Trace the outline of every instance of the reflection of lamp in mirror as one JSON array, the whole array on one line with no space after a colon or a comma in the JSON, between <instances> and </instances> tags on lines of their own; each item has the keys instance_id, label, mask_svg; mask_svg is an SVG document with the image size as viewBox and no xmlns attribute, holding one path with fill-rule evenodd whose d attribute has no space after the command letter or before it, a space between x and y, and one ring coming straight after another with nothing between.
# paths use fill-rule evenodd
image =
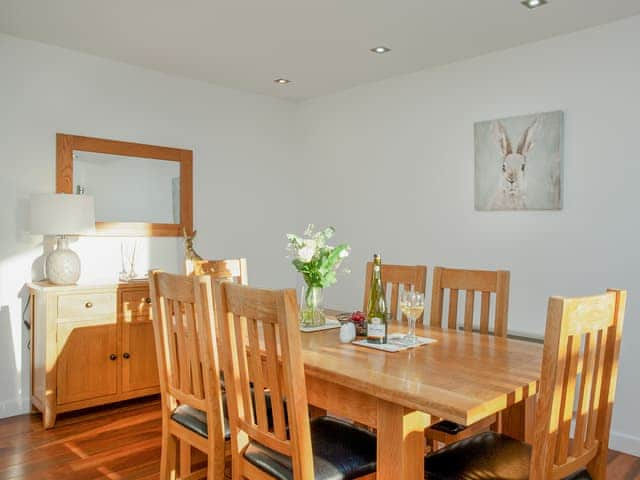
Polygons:
<instances>
[{"instance_id":1,"label":"reflection of lamp in mirror","mask_svg":"<svg viewBox=\"0 0 640 480\"><path fill-rule=\"evenodd\" d=\"M31 197L30 208L31 218L30 216L31 233L57 236L57 248L46 257L46 275L49 282L60 285L69 285L77 283L80 276L80 259L76 252L69 249L67 235L79 235L95 233L95 213L93 197L85 195L59 194L38 194Z\"/></svg>"}]
</instances>

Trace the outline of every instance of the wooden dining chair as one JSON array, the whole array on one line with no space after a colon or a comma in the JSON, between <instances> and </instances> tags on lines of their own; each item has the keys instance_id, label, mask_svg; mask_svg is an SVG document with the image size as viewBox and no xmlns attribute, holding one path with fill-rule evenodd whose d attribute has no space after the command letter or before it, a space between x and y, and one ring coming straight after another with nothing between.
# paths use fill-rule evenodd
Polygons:
<instances>
[{"instance_id":1,"label":"wooden dining chair","mask_svg":"<svg viewBox=\"0 0 640 480\"><path fill-rule=\"evenodd\" d=\"M496 432L488 432L453 444L425 458L426 479L443 480L482 478L499 478L541 480L569 479L574 480L605 480L612 411L614 403L626 297L626 291L609 290L606 294L583 298L565 298L553 297L549 300L541 376L532 447Z\"/></svg>"},{"instance_id":2,"label":"wooden dining chair","mask_svg":"<svg viewBox=\"0 0 640 480\"><path fill-rule=\"evenodd\" d=\"M220 283L215 286L216 314L222 326L224 368L227 390L232 449L232 474L234 479L268 479L325 480L343 478L375 478L376 460L376 439L373 434L336 419L321 417L309 420L296 295L294 290L274 291L257 289L230 283ZM264 393L268 389L270 393L272 410L269 415Z\"/></svg>"},{"instance_id":3,"label":"wooden dining chair","mask_svg":"<svg viewBox=\"0 0 640 480\"><path fill-rule=\"evenodd\" d=\"M204 260L198 262L198 267L202 274L208 274L217 277L227 277L237 284L248 285L248 275L247 262L245 258L239 258L237 259ZM224 381L221 374L221 384L224 391ZM218 346L221 341L219 334L217 337ZM222 365L219 365L221 370L222 373Z\"/></svg>"},{"instance_id":4,"label":"wooden dining chair","mask_svg":"<svg viewBox=\"0 0 640 480\"><path fill-rule=\"evenodd\" d=\"M416 291L424 294L426 290L426 285L427 267L423 265L417 265L413 266L405 265L398 265L382 264L381 277L386 292L389 286L391 287L390 302L389 307L392 320L406 320L399 309L399 301L401 289L405 291L413 289ZM373 262L368 262L366 270L363 313L367 311L371 284L371 276L373 269ZM416 319L416 323L419 324L423 323L424 313Z\"/></svg>"},{"instance_id":5,"label":"wooden dining chair","mask_svg":"<svg viewBox=\"0 0 640 480\"><path fill-rule=\"evenodd\" d=\"M237 259L203 260L197 262L200 270L202 274L216 274L220 273L224 275L230 275L233 281L243 285L248 285L247 259L243 258L239 258Z\"/></svg>"},{"instance_id":6,"label":"wooden dining chair","mask_svg":"<svg viewBox=\"0 0 640 480\"><path fill-rule=\"evenodd\" d=\"M440 327L471 332L476 331L482 334L491 334L501 337L507 336L510 272L506 271L488 271L455 269L434 267L430 320L431 327ZM450 421L438 422L426 430L425 434L431 447L435 446L434 442L448 444L476 434L494 426L499 429L499 415L492 415L477 423L466 427ZM462 323L458 318L459 291L464 291L464 315ZM476 326L474 311L477 296L480 300L479 322ZM444 299L448 291L448 310L446 322L444 317ZM493 296L494 318L492 323L490 316Z\"/></svg>"},{"instance_id":7,"label":"wooden dining chair","mask_svg":"<svg viewBox=\"0 0 640 480\"><path fill-rule=\"evenodd\" d=\"M431 327L439 327L453 329L462 329L470 332L474 330L474 317L475 299L479 294L481 307L478 331L484 334L491 333L502 338L507 335L510 271L490 271L457 269L434 267L430 321ZM458 321L459 291L464 291L465 303L463 324ZM443 312L444 300L446 290L449 295L447 320L445 324ZM495 298L494 303L495 316L492 327L490 316L492 293Z\"/></svg>"},{"instance_id":8,"label":"wooden dining chair","mask_svg":"<svg viewBox=\"0 0 640 480\"><path fill-rule=\"evenodd\" d=\"M229 444L230 433L224 413L223 400L219 379L219 370L215 339L212 276L180 276L153 270L150 274L150 291L152 300L154 333L160 381L162 420L161 480L176 479L177 454L180 450L180 476L182 480L199 478L220 479L224 478L225 457L230 453ZM207 468L191 473L191 447L207 455ZM224 278L228 277L224 273L217 276Z\"/></svg>"}]
</instances>

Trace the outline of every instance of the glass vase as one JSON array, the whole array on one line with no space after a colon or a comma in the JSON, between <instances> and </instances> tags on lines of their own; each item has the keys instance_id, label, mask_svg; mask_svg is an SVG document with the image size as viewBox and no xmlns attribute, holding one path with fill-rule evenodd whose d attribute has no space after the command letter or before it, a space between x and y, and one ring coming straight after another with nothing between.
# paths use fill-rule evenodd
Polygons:
<instances>
[{"instance_id":1,"label":"glass vase","mask_svg":"<svg viewBox=\"0 0 640 480\"><path fill-rule=\"evenodd\" d=\"M303 285L300 306L300 322L303 327L316 327L325 325L326 321L326 318L323 307L323 291L322 287L318 287Z\"/></svg>"}]
</instances>

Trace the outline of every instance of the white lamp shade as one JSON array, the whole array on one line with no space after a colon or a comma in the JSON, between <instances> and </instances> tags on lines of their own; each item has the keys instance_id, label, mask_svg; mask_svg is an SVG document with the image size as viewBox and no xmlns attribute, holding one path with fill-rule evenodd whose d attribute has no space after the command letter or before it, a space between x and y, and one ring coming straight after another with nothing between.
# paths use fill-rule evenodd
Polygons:
<instances>
[{"instance_id":1,"label":"white lamp shade","mask_svg":"<svg viewBox=\"0 0 640 480\"><path fill-rule=\"evenodd\" d=\"M32 234L53 235L79 235L95 233L95 216L94 197L86 195L60 194L39 194L31 196L30 207L30 230Z\"/></svg>"}]
</instances>

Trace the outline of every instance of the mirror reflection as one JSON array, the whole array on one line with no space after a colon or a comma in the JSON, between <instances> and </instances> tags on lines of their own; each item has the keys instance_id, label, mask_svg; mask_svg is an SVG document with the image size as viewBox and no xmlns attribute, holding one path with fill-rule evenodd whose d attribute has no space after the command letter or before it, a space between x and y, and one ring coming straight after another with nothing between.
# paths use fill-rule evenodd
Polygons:
<instances>
[{"instance_id":1,"label":"mirror reflection","mask_svg":"<svg viewBox=\"0 0 640 480\"><path fill-rule=\"evenodd\" d=\"M180 162L161 160L73 150L73 170L74 192L95 196L95 216L97 222L138 222L172 224L180 224Z\"/></svg>"}]
</instances>

